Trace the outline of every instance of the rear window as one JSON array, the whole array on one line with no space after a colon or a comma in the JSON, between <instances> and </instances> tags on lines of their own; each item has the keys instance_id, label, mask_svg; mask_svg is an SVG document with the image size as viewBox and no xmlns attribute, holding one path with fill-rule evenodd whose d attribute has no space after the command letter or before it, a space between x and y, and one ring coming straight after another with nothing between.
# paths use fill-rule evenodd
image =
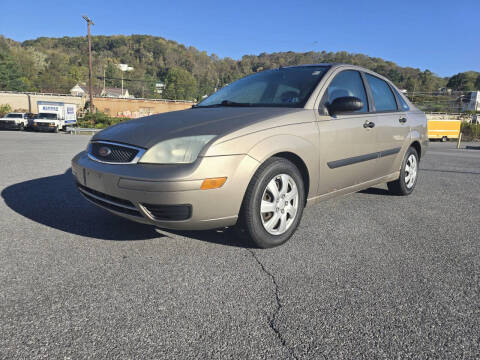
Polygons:
<instances>
[{"instance_id":1,"label":"rear window","mask_svg":"<svg viewBox=\"0 0 480 360\"><path fill-rule=\"evenodd\" d=\"M397 111L397 106L395 97L389 85L383 80L371 75L366 73L365 75L371 90L373 97L376 111Z\"/></svg>"}]
</instances>

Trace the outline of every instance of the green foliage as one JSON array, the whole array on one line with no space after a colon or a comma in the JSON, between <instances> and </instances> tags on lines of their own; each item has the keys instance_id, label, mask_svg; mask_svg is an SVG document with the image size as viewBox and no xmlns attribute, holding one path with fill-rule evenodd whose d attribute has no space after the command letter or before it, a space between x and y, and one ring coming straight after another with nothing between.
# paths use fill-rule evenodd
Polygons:
<instances>
[{"instance_id":1,"label":"green foliage","mask_svg":"<svg viewBox=\"0 0 480 360\"><path fill-rule=\"evenodd\" d=\"M0 106L0 117L2 117L6 114L12 111L12 109L10 105L8 104L3 104L1 105Z\"/></svg>"},{"instance_id":2,"label":"green foliage","mask_svg":"<svg viewBox=\"0 0 480 360\"><path fill-rule=\"evenodd\" d=\"M26 91L28 87L25 81L25 77L21 77L21 73L18 65L15 60L10 54L8 50L0 47L0 90Z\"/></svg>"},{"instance_id":3,"label":"green foliage","mask_svg":"<svg viewBox=\"0 0 480 360\"><path fill-rule=\"evenodd\" d=\"M196 79L187 71L181 68L175 67L168 70L165 80L165 85L164 96L169 99L177 99L194 100L198 88Z\"/></svg>"},{"instance_id":4,"label":"green foliage","mask_svg":"<svg viewBox=\"0 0 480 360\"><path fill-rule=\"evenodd\" d=\"M88 127L86 128L94 127L98 129L102 129L115 124L125 121L130 119L123 118L111 117L106 114L102 112L91 113L86 114L83 118L77 120L77 125L80 127Z\"/></svg>"},{"instance_id":5,"label":"green foliage","mask_svg":"<svg viewBox=\"0 0 480 360\"><path fill-rule=\"evenodd\" d=\"M480 124L474 124L466 122L462 122L461 126L461 130L463 139L468 141L473 140L480 140Z\"/></svg>"},{"instance_id":6,"label":"green foliage","mask_svg":"<svg viewBox=\"0 0 480 360\"><path fill-rule=\"evenodd\" d=\"M422 91L435 91L448 84L455 90L471 90L480 86L479 74L471 72L459 74L449 79L440 77L427 70L423 71L409 67L401 67L392 62L359 54L344 52L313 52L297 53L293 51L254 55L245 55L239 60L219 57L163 38L145 35L124 36L92 36L93 65L95 88L103 87L103 82L97 78L106 73L106 87L120 87L121 72L114 66L119 63L126 63L133 67L133 71L124 73L124 87L137 97L159 97L177 99L199 99L243 76L263 70L285 66L312 63L323 63L342 62L366 67L391 79L398 87L417 92ZM40 38L19 43L0 36L0 89L57 92L67 92L76 82L88 82L88 57L86 37ZM161 95L155 93L155 82L163 82L167 86Z\"/></svg>"},{"instance_id":7,"label":"green foliage","mask_svg":"<svg viewBox=\"0 0 480 360\"><path fill-rule=\"evenodd\" d=\"M448 87L454 90L463 91L474 91L480 88L480 73L471 71L465 72L457 74L451 77L448 82L447 87Z\"/></svg>"},{"instance_id":8,"label":"green foliage","mask_svg":"<svg viewBox=\"0 0 480 360\"><path fill-rule=\"evenodd\" d=\"M116 67L114 63L109 61L106 66L105 69L105 76L106 80L105 81L106 87L120 87L121 85L121 80L117 80L122 78L121 77L121 71Z\"/></svg>"}]
</instances>

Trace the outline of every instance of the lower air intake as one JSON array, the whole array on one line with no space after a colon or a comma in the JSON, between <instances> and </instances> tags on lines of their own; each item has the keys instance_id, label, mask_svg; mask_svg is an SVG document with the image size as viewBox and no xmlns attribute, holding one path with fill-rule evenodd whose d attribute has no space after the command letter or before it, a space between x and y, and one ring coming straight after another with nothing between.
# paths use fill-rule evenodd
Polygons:
<instances>
[{"instance_id":1,"label":"lower air intake","mask_svg":"<svg viewBox=\"0 0 480 360\"><path fill-rule=\"evenodd\" d=\"M188 204L184 205L166 205L142 204L145 208L152 216L155 220L172 221L177 221L186 220L190 218L192 213L192 206Z\"/></svg>"}]
</instances>

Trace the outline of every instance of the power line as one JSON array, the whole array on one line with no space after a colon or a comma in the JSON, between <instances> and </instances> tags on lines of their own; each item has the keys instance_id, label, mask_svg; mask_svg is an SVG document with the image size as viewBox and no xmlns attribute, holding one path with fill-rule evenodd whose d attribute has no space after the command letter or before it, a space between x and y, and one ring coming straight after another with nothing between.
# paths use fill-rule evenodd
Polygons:
<instances>
[{"instance_id":1,"label":"power line","mask_svg":"<svg viewBox=\"0 0 480 360\"><path fill-rule=\"evenodd\" d=\"M123 81L138 82L151 83L155 83L162 82L159 80L154 80L136 79L128 79L124 78ZM96 76L97 79L102 80L117 80L121 81L122 80L121 78L111 77Z\"/></svg>"}]
</instances>

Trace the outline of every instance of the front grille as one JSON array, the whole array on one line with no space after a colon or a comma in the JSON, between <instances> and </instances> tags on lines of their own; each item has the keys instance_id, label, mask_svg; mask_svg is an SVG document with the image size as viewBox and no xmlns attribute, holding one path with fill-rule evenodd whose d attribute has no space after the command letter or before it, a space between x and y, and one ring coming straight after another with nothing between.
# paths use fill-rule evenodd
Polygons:
<instances>
[{"instance_id":1,"label":"front grille","mask_svg":"<svg viewBox=\"0 0 480 360\"><path fill-rule=\"evenodd\" d=\"M190 218L192 213L192 206L188 204L182 205L172 205L142 204L145 208L152 216L156 220L177 221L182 220L186 220Z\"/></svg>"},{"instance_id":2,"label":"front grille","mask_svg":"<svg viewBox=\"0 0 480 360\"><path fill-rule=\"evenodd\" d=\"M4 124L9 125L14 125L15 123L15 121L10 120L7 120L3 121Z\"/></svg>"},{"instance_id":3,"label":"front grille","mask_svg":"<svg viewBox=\"0 0 480 360\"><path fill-rule=\"evenodd\" d=\"M134 148L115 144L100 142L91 142L89 153L93 156L100 161L110 162L117 163L128 163L133 161L141 149Z\"/></svg>"},{"instance_id":4,"label":"front grille","mask_svg":"<svg viewBox=\"0 0 480 360\"><path fill-rule=\"evenodd\" d=\"M137 208L130 201L111 196L87 187L77 183L77 186L81 193L89 200L97 204L112 210L118 212L140 217L141 215Z\"/></svg>"}]
</instances>

